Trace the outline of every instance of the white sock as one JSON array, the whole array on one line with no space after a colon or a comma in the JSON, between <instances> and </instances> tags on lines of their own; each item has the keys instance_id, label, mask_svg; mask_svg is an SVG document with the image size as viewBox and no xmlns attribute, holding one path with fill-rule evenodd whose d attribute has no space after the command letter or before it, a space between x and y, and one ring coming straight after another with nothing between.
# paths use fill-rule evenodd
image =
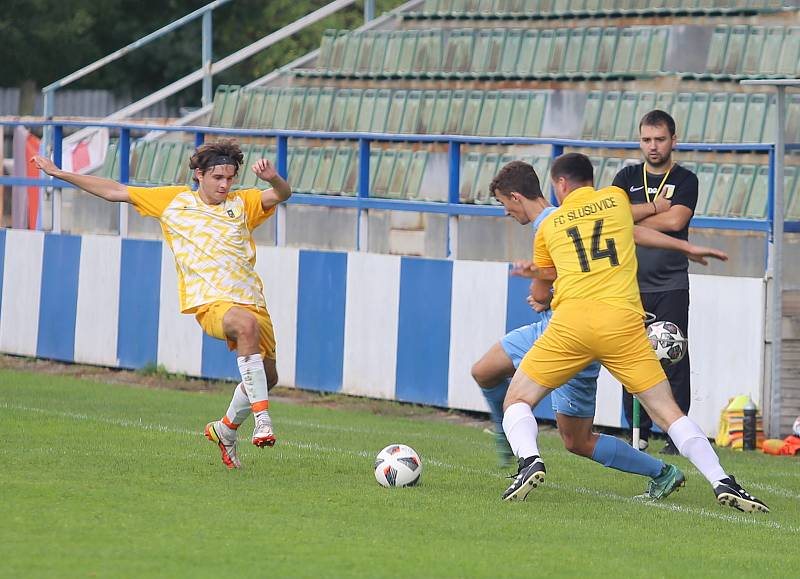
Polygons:
<instances>
[{"instance_id":1,"label":"white sock","mask_svg":"<svg viewBox=\"0 0 800 579\"><path fill-rule=\"evenodd\" d=\"M244 391L241 383L239 383L234 390L230 404L222 421L225 427L229 428L233 433L241 425L251 412L251 408L249 399L247 395Z\"/></svg>"},{"instance_id":2,"label":"white sock","mask_svg":"<svg viewBox=\"0 0 800 579\"><path fill-rule=\"evenodd\" d=\"M263 412L267 411L269 406L267 380L263 365L263 361L260 353L247 356L242 356L237 358L238 365L242 378L242 383L246 392L253 413L258 416Z\"/></svg>"},{"instance_id":3,"label":"white sock","mask_svg":"<svg viewBox=\"0 0 800 579\"><path fill-rule=\"evenodd\" d=\"M728 477L719 462L719 458L714 451L708 439L696 423L687 416L683 416L671 424L668 430L669 435L682 455L690 460L693 464L711 484Z\"/></svg>"},{"instance_id":4,"label":"white sock","mask_svg":"<svg viewBox=\"0 0 800 579\"><path fill-rule=\"evenodd\" d=\"M538 426L530 406L524 403L515 403L506 409L503 419L503 429L514 454L519 458L528 458L535 455L540 455L537 443Z\"/></svg>"}]
</instances>

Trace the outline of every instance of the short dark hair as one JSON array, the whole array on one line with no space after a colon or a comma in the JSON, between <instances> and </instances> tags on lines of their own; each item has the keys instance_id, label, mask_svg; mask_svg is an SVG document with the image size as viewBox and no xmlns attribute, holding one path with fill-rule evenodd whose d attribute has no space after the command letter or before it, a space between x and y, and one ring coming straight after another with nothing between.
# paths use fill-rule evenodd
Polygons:
<instances>
[{"instance_id":1,"label":"short dark hair","mask_svg":"<svg viewBox=\"0 0 800 579\"><path fill-rule=\"evenodd\" d=\"M197 148L190 160L190 170L200 169L203 174L218 163L213 162L219 157L227 157L233 162L225 164L232 164L236 167L234 175L238 174L238 171L244 160L244 156L239 145L234 140L222 140L204 144ZM198 179L193 176L193 180L197 183Z\"/></svg>"},{"instance_id":2,"label":"short dark hair","mask_svg":"<svg viewBox=\"0 0 800 579\"><path fill-rule=\"evenodd\" d=\"M673 117L663 110L655 109L645 114L640 121L639 126L639 130L641 131L642 126L648 126L655 127L665 125L668 129L670 136L675 136L676 126Z\"/></svg>"},{"instance_id":3,"label":"short dark hair","mask_svg":"<svg viewBox=\"0 0 800 579\"><path fill-rule=\"evenodd\" d=\"M572 152L563 154L555 159L551 167L551 176L554 181L563 177L569 182L575 184L594 183L594 168L590 160L586 155L580 153Z\"/></svg>"},{"instance_id":4,"label":"short dark hair","mask_svg":"<svg viewBox=\"0 0 800 579\"><path fill-rule=\"evenodd\" d=\"M523 161L514 160L504 165L496 175L489 186L490 190L490 195L494 196L498 190L502 195L510 195L511 192L517 192L526 198L531 199L535 199L543 197L540 184L539 179L533 167L529 164Z\"/></svg>"}]
</instances>

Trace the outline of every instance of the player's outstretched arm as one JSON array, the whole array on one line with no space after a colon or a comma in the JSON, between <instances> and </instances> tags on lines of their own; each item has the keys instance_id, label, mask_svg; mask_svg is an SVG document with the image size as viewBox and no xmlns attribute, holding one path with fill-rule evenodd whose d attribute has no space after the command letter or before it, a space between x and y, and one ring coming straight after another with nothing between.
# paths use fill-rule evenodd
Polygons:
<instances>
[{"instance_id":1,"label":"player's outstretched arm","mask_svg":"<svg viewBox=\"0 0 800 579\"><path fill-rule=\"evenodd\" d=\"M117 202L130 202L127 187L119 182L109 179L90 175L86 175L65 171L60 169L47 157L36 155L31 159L40 170L53 177L67 182L96 196L108 201Z\"/></svg>"},{"instance_id":2,"label":"player's outstretched arm","mask_svg":"<svg viewBox=\"0 0 800 579\"><path fill-rule=\"evenodd\" d=\"M728 256L725 252L712 248L701 246L696 246L685 241L664 234L647 227L639 226L634 226L634 240L637 245L656 248L673 250L678 251L686 255L690 260L704 265L708 264L706 258L712 258L724 261L728 261Z\"/></svg>"},{"instance_id":3,"label":"player's outstretched arm","mask_svg":"<svg viewBox=\"0 0 800 579\"><path fill-rule=\"evenodd\" d=\"M549 268L543 268L536 266L532 261L524 260L513 262L510 274L531 279L540 279L554 281L557 276L556 269L551 267Z\"/></svg>"},{"instance_id":4,"label":"player's outstretched arm","mask_svg":"<svg viewBox=\"0 0 800 579\"><path fill-rule=\"evenodd\" d=\"M289 199L292 193L291 188L286 180L279 175L271 162L266 159L261 159L252 166L253 171L257 177L270 183L272 187L269 189L263 190L261 195L262 207L265 210Z\"/></svg>"}]
</instances>

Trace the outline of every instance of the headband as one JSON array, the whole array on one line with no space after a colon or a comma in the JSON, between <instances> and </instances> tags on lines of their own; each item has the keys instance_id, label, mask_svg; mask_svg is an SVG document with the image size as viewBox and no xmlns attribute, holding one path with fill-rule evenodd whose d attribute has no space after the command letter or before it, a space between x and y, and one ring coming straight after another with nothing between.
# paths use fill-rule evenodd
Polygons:
<instances>
[{"instance_id":1,"label":"headband","mask_svg":"<svg viewBox=\"0 0 800 579\"><path fill-rule=\"evenodd\" d=\"M220 155L215 157L209 162L208 167L213 167L219 165L233 165L238 168L238 163L236 163L232 157L225 155Z\"/></svg>"}]
</instances>

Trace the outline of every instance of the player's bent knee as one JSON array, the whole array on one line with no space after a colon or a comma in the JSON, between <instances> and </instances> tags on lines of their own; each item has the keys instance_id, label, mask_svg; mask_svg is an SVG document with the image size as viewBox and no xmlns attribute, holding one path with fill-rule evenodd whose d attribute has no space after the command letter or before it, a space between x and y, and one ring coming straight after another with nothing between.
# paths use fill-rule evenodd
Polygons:
<instances>
[{"instance_id":1,"label":"player's bent knee","mask_svg":"<svg viewBox=\"0 0 800 579\"><path fill-rule=\"evenodd\" d=\"M591 445L589 440L585 440L584 438L562 433L562 439L566 450L576 455L584 457L590 457L592 453Z\"/></svg>"}]
</instances>

